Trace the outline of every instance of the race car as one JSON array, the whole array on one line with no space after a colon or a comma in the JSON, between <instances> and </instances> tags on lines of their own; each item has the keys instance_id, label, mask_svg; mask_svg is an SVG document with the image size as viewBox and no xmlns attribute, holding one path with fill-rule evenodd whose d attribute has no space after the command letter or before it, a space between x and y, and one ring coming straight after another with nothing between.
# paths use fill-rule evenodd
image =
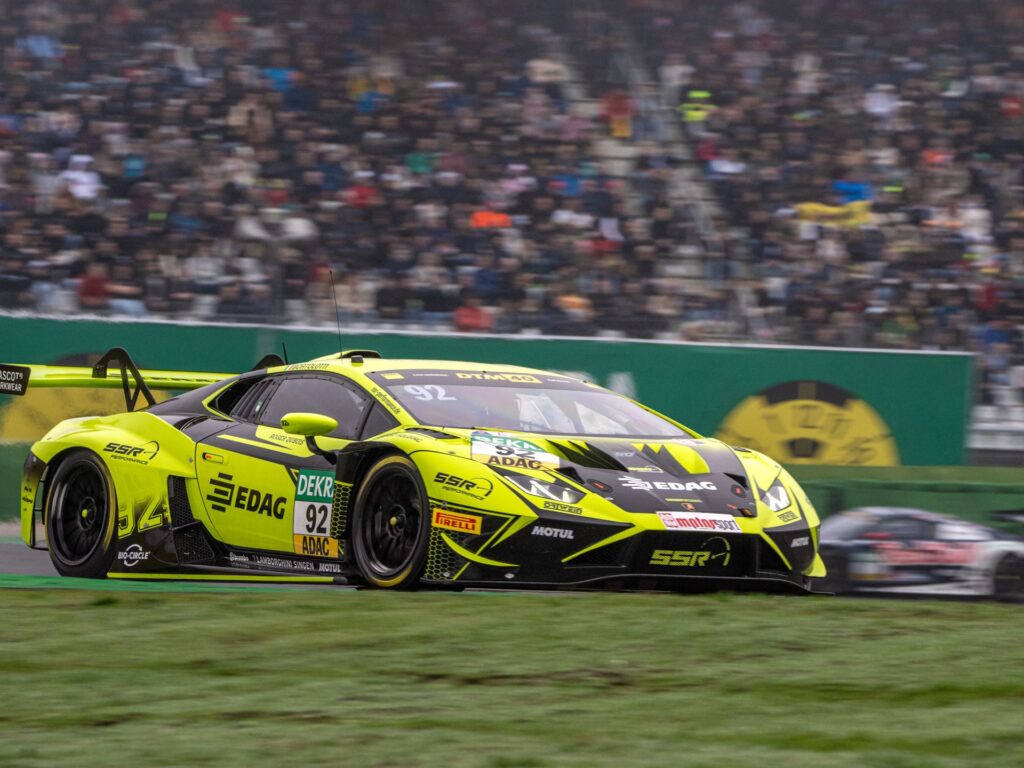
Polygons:
<instances>
[{"instance_id":1,"label":"race car","mask_svg":"<svg viewBox=\"0 0 1024 768\"><path fill-rule=\"evenodd\" d=\"M272 354L242 375L139 370L124 349L113 349L92 368L0 365L0 382L14 395L42 385L122 387L127 413L64 420L30 448L21 489L22 536L29 547L46 547L59 574L78 577L308 580L395 589L480 587L497 588L749 589L805 592L825 571L817 552L819 519L807 496L780 465L762 454L709 439L619 394L568 375L514 366L426 360L386 360L372 350L351 350L292 365ZM184 393L156 404L150 389L180 390Z\"/></svg>"},{"instance_id":2,"label":"race car","mask_svg":"<svg viewBox=\"0 0 1024 768\"><path fill-rule=\"evenodd\" d=\"M863 507L826 517L821 527L821 554L829 573L819 586L824 590L839 593L887 593L913 595L979 596L1011 601L1024 600L1024 540L1005 532L951 516L913 508Z\"/></svg>"}]
</instances>

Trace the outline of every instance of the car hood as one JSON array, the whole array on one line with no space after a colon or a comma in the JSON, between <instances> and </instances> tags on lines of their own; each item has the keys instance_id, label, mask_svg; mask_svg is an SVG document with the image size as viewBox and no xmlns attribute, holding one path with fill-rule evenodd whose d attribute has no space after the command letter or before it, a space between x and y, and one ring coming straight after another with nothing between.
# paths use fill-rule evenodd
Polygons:
<instances>
[{"instance_id":1,"label":"car hood","mask_svg":"<svg viewBox=\"0 0 1024 768\"><path fill-rule=\"evenodd\" d=\"M607 498L622 509L633 512L653 512L682 509L699 511L749 514L756 509L757 488L735 450L715 439L675 438L666 440L635 438L578 438L482 430L460 431L471 458L487 465L499 473L514 473L526 470L542 470L560 474Z\"/></svg>"}]
</instances>

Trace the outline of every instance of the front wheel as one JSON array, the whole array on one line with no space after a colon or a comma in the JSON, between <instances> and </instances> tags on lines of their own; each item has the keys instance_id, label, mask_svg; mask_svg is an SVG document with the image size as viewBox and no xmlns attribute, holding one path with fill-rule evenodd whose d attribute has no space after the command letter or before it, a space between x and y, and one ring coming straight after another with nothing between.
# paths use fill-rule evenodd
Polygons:
<instances>
[{"instance_id":1,"label":"front wheel","mask_svg":"<svg viewBox=\"0 0 1024 768\"><path fill-rule=\"evenodd\" d=\"M371 467L358 492L353 515L351 543L355 562L361 574L370 585L380 588L401 589L415 589L426 563L431 520L425 491L415 464L405 456L392 455L382 458Z\"/></svg>"},{"instance_id":2,"label":"front wheel","mask_svg":"<svg viewBox=\"0 0 1024 768\"><path fill-rule=\"evenodd\" d=\"M88 450L78 449L67 455L58 466L50 483L46 508L46 532L51 559L58 573L65 576L89 578L101 578L105 576L115 555L116 500L109 473L101 460Z\"/></svg>"},{"instance_id":3,"label":"front wheel","mask_svg":"<svg viewBox=\"0 0 1024 768\"><path fill-rule=\"evenodd\" d=\"M1014 554L1007 554L1001 558L994 569L993 580L993 596L998 600L1008 602L1019 602L1024 601L1024 558Z\"/></svg>"}]
</instances>

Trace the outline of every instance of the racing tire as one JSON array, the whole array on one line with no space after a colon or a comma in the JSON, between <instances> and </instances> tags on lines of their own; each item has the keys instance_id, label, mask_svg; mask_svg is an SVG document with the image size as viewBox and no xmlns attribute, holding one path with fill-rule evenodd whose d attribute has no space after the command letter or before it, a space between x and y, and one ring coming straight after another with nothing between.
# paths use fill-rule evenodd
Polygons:
<instances>
[{"instance_id":1,"label":"racing tire","mask_svg":"<svg viewBox=\"0 0 1024 768\"><path fill-rule=\"evenodd\" d=\"M46 503L46 530L49 553L55 568L63 576L86 578L104 578L116 554L116 498L110 474L101 460L93 453L84 449L76 449L67 454L57 467L49 486Z\"/></svg>"},{"instance_id":2,"label":"racing tire","mask_svg":"<svg viewBox=\"0 0 1024 768\"><path fill-rule=\"evenodd\" d=\"M430 510L425 490L418 471L411 460L402 455L389 455L378 460L369 470L359 488L353 512L351 545L355 564L368 586L385 589L408 590L417 588L426 563L431 525Z\"/></svg>"},{"instance_id":3,"label":"racing tire","mask_svg":"<svg viewBox=\"0 0 1024 768\"><path fill-rule=\"evenodd\" d=\"M1014 554L1007 554L998 561L993 572L993 597L997 600L1003 602L1024 602L1024 558Z\"/></svg>"}]
</instances>

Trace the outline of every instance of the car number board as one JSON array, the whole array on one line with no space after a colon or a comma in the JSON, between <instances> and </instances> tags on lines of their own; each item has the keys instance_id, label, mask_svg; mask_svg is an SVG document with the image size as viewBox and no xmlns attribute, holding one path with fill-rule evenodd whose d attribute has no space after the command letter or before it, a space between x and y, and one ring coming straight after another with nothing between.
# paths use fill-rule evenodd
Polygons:
<instances>
[{"instance_id":1,"label":"car number board","mask_svg":"<svg viewBox=\"0 0 1024 768\"><path fill-rule=\"evenodd\" d=\"M293 510L293 534L294 552L301 555L337 558L339 553L338 539L331 537L331 530L335 474L333 470L303 470L298 473L295 499Z\"/></svg>"}]
</instances>

